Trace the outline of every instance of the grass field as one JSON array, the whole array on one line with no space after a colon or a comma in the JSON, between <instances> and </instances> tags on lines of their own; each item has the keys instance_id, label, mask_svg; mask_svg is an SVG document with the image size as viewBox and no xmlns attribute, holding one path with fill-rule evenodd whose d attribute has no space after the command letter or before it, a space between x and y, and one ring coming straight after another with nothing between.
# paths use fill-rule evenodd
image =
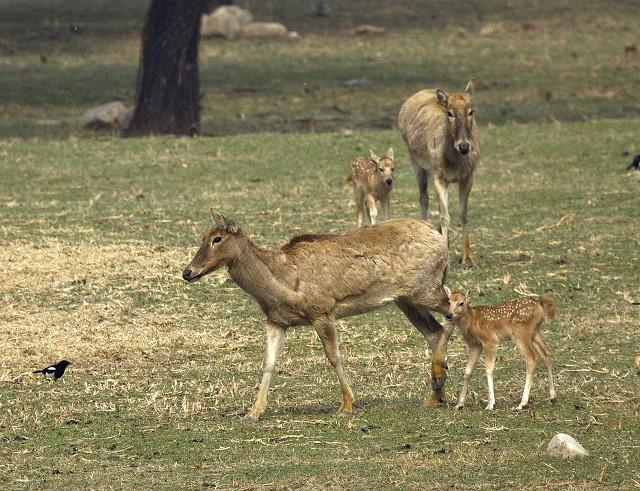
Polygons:
<instances>
[{"instance_id":1,"label":"grass field","mask_svg":"<svg viewBox=\"0 0 640 491\"><path fill-rule=\"evenodd\" d=\"M0 489L112 489L281 488L632 489L640 487L640 377L633 358L640 355L640 217L638 213L639 173L624 173L624 166L640 148L638 59L624 55L624 46L639 42L632 28L640 19L631 2L586 2L580 10L570 2L512 2L502 17L494 2L454 2L477 10L466 24L445 13L427 21L425 30L413 16L403 23L381 2L363 12L355 1L336 27L282 10L279 1L254 6L264 17L282 18L304 35L298 44L206 41L202 47L205 132L232 134L218 137L125 139L80 131L74 120L87 106L120 97L131 102L136 69L137 33L146 2L98 2L79 13L72 1L48 2L39 18L23 15L20 1L5 2L0 20L0 264ZM353 226L356 211L344 179L350 159L369 150L397 149L397 179L392 200L392 216L418 216L417 193L406 151L392 122L403 99L423 86L461 87L471 74L479 81L477 104L484 152L470 203L472 244L478 267L466 272L454 263L447 283L453 288L470 288L478 305L551 290L557 295L559 316L542 329L554 363L559 399L555 406L546 401L546 381L539 367L529 411L515 412L524 380L524 361L510 344L500 348L496 373L497 410L485 413L486 383L480 368L472 381L473 394L463 412L453 410L467 354L457 333L449 347L449 405L432 410L420 406L428 390L430 353L418 332L393 308L340 321L343 357L358 403L352 420L334 418L341 391L313 331L304 327L290 332L275 375L265 420L250 426L239 423L256 394L264 342L263 315L221 271L196 284L184 285L179 275L197 248L212 204L236 220L259 245L277 245L302 232L338 232ZM592 453L580 462L548 458L546 444L556 431L570 433ZM64 357L74 362L62 382L50 383L29 372ZM384 38L353 38L349 27L363 21L390 26ZM451 252L454 261L460 256L459 223L454 211ZM343 79L365 78L371 83L355 88L343 87ZM81 42L65 27L74 21L83 27ZM314 116L314 133L295 119ZM395 2L395 12L412 8L410 2ZM274 52L279 63L256 63Z\"/></svg>"}]
</instances>

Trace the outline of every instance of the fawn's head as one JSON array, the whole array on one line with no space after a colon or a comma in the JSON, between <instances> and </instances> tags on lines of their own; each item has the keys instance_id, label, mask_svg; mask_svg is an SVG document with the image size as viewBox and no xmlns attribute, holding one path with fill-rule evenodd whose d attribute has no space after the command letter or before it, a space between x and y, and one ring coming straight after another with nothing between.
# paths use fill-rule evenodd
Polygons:
<instances>
[{"instance_id":1,"label":"fawn's head","mask_svg":"<svg viewBox=\"0 0 640 491\"><path fill-rule=\"evenodd\" d=\"M394 175L394 153L393 148L389 148L386 155L379 157L370 149L370 160L376 165L377 171L385 185L389 188L392 187Z\"/></svg>"},{"instance_id":2,"label":"fawn's head","mask_svg":"<svg viewBox=\"0 0 640 491\"><path fill-rule=\"evenodd\" d=\"M472 139L474 124L474 110L471 105L471 97L474 92L474 79L471 79L466 86L464 92L449 95L441 89L436 89L436 93L438 101L446 113L447 119L447 130L449 135L453 142L455 150L461 155L465 155L469 153L473 147L474 143Z\"/></svg>"},{"instance_id":3,"label":"fawn's head","mask_svg":"<svg viewBox=\"0 0 640 491\"><path fill-rule=\"evenodd\" d=\"M197 280L209 273L227 264L231 260L239 255L240 251L236 239L237 234L240 233L239 227L232 221L217 211L212 209L213 223L203 237L201 246L190 263L184 270L182 274L183 279L188 282L192 282Z\"/></svg>"},{"instance_id":4,"label":"fawn's head","mask_svg":"<svg viewBox=\"0 0 640 491\"><path fill-rule=\"evenodd\" d=\"M451 292L445 285L445 290L449 297L449 307L447 312L445 316L447 320L451 321L464 315L468 311L469 307L468 303L470 295L470 289L465 293L458 291Z\"/></svg>"}]
</instances>

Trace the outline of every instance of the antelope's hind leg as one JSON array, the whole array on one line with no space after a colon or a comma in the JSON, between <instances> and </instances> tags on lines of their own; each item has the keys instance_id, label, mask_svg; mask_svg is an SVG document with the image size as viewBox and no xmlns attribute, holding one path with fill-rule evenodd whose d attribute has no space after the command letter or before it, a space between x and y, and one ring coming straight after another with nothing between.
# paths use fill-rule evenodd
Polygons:
<instances>
[{"instance_id":1,"label":"antelope's hind leg","mask_svg":"<svg viewBox=\"0 0 640 491\"><path fill-rule=\"evenodd\" d=\"M446 381L447 375L446 371L448 367L446 361L446 356L448 341L452 332L453 326L443 327L433 316L429 310L420 306L414 305L403 299L397 299L396 304L414 326L426 339L432 351L432 392L424 401L425 406L432 407L442 403L446 403L446 397L444 387Z\"/></svg>"},{"instance_id":2,"label":"antelope's hind leg","mask_svg":"<svg viewBox=\"0 0 640 491\"><path fill-rule=\"evenodd\" d=\"M353 408L354 397L342 365L341 356L338 345L337 333L333 319L329 318L324 318L313 321L313 326L322 342L326 357L336 372L341 387L343 400L338 409L337 416L348 416L352 414Z\"/></svg>"}]
</instances>

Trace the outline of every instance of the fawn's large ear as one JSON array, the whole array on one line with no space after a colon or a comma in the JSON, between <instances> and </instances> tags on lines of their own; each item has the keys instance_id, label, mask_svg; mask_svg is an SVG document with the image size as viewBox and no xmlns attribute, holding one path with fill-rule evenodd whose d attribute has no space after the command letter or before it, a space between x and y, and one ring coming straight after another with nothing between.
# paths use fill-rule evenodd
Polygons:
<instances>
[{"instance_id":1,"label":"fawn's large ear","mask_svg":"<svg viewBox=\"0 0 640 491\"><path fill-rule=\"evenodd\" d=\"M380 157L375 154L373 150L370 149L370 158L376 162L377 164L380 160Z\"/></svg>"},{"instance_id":2,"label":"fawn's large ear","mask_svg":"<svg viewBox=\"0 0 640 491\"><path fill-rule=\"evenodd\" d=\"M471 96L474 94L475 88L475 82L474 78L471 78L467 84L465 88L465 92L469 95Z\"/></svg>"},{"instance_id":3,"label":"fawn's large ear","mask_svg":"<svg viewBox=\"0 0 640 491\"><path fill-rule=\"evenodd\" d=\"M471 295L471 291L470 289L465 292L465 297L468 304L469 299Z\"/></svg>"},{"instance_id":4,"label":"fawn's large ear","mask_svg":"<svg viewBox=\"0 0 640 491\"><path fill-rule=\"evenodd\" d=\"M219 227L232 234L238 233L239 227L230 219L224 216L223 214L212 208L211 211L212 217L215 225Z\"/></svg>"},{"instance_id":5,"label":"fawn's large ear","mask_svg":"<svg viewBox=\"0 0 640 491\"><path fill-rule=\"evenodd\" d=\"M448 94L442 90L438 88L436 90L437 99L440 104L445 107L447 107L448 103Z\"/></svg>"},{"instance_id":6,"label":"fawn's large ear","mask_svg":"<svg viewBox=\"0 0 640 491\"><path fill-rule=\"evenodd\" d=\"M451 290L446 286L444 286L444 289L449 299L451 296Z\"/></svg>"},{"instance_id":7,"label":"fawn's large ear","mask_svg":"<svg viewBox=\"0 0 640 491\"><path fill-rule=\"evenodd\" d=\"M394 158L394 152L393 148L390 147L387 152L387 157L393 160Z\"/></svg>"}]
</instances>

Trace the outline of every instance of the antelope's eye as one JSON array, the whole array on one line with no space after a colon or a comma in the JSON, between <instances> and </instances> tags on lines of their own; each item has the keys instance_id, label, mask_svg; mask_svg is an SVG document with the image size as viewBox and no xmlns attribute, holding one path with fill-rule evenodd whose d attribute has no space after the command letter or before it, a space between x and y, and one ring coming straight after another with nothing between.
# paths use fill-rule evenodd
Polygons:
<instances>
[{"instance_id":1,"label":"antelope's eye","mask_svg":"<svg viewBox=\"0 0 640 491\"><path fill-rule=\"evenodd\" d=\"M217 243L221 242L222 238L219 236L217 236L213 238L212 243Z\"/></svg>"},{"instance_id":2,"label":"antelope's eye","mask_svg":"<svg viewBox=\"0 0 640 491\"><path fill-rule=\"evenodd\" d=\"M454 116L454 115L451 111L447 111L447 113L448 117L453 118Z\"/></svg>"},{"instance_id":3,"label":"antelope's eye","mask_svg":"<svg viewBox=\"0 0 640 491\"><path fill-rule=\"evenodd\" d=\"M378 167L378 169L380 172L384 172L384 168L382 167Z\"/></svg>"},{"instance_id":4,"label":"antelope's eye","mask_svg":"<svg viewBox=\"0 0 640 491\"><path fill-rule=\"evenodd\" d=\"M461 307L464 306L464 302L459 302L458 305L459 306Z\"/></svg>"},{"instance_id":5,"label":"antelope's eye","mask_svg":"<svg viewBox=\"0 0 640 491\"><path fill-rule=\"evenodd\" d=\"M473 116L474 112L473 108L472 110L469 111L468 116L471 116L469 117Z\"/></svg>"}]
</instances>

